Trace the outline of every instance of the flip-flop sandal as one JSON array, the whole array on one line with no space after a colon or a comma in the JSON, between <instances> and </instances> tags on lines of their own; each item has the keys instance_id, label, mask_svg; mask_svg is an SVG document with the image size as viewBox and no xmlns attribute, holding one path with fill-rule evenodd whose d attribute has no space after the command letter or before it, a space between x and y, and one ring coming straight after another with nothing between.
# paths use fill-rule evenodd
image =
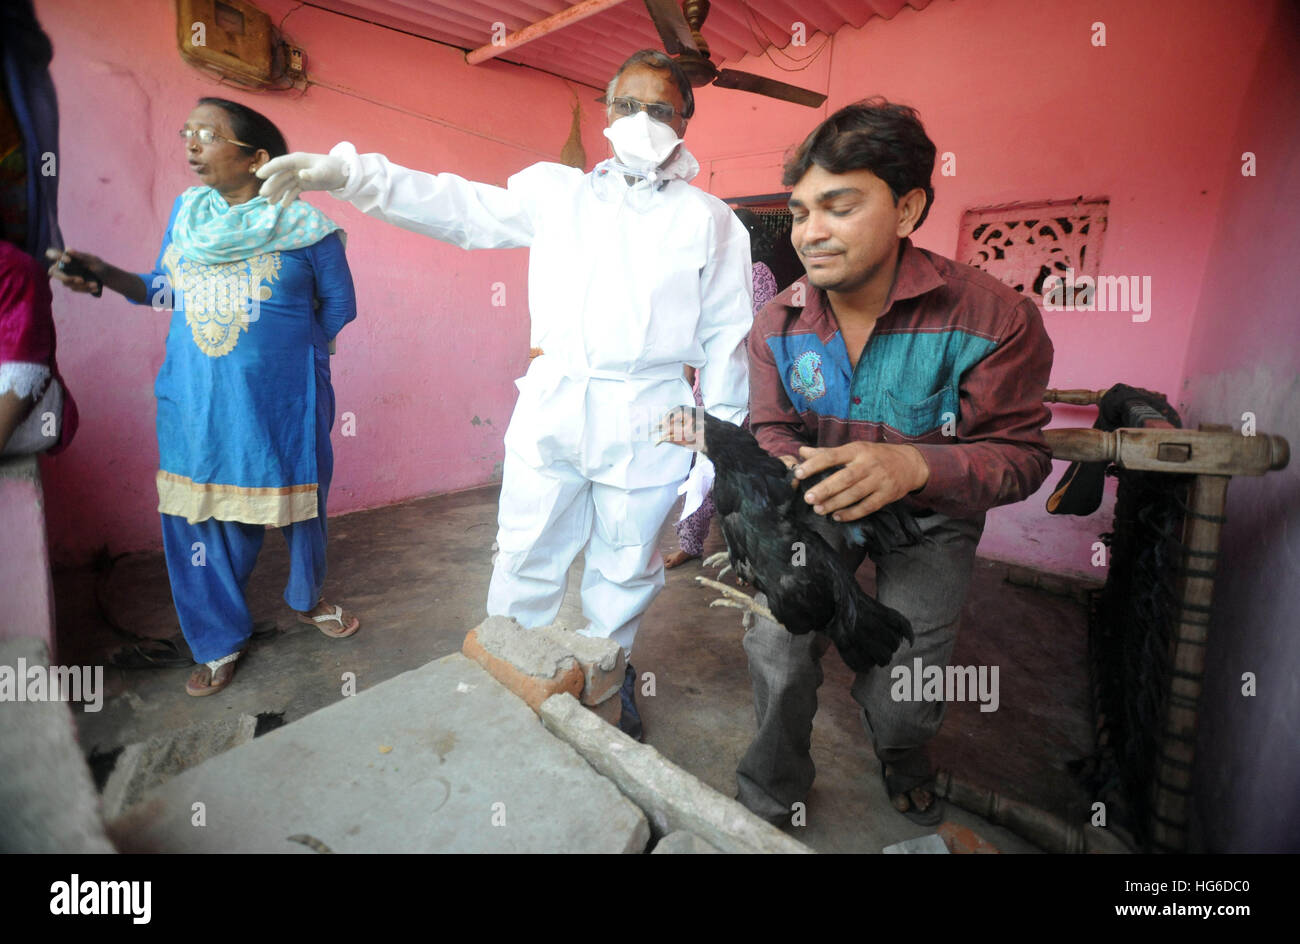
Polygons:
<instances>
[{"instance_id":1,"label":"flip-flop sandal","mask_svg":"<svg viewBox=\"0 0 1300 944\"><path fill-rule=\"evenodd\" d=\"M198 665L187 681L186 691L190 696L201 697L217 693L227 687L233 679L236 666L241 659L237 658L220 666L214 671L205 664ZM241 658L244 650L240 650Z\"/></svg>"},{"instance_id":2,"label":"flip-flop sandal","mask_svg":"<svg viewBox=\"0 0 1300 944\"><path fill-rule=\"evenodd\" d=\"M126 669L163 668L178 667L192 665L194 660L188 651L182 651L181 646L176 637L143 641L120 649L112 654L109 661L116 667Z\"/></svg>"},{"instance_id":3,"label":"flip-flop sandal","mask_svg":"<svg viewBox=\"0 0 1300 944\"><path fill-rule=\"evenodd\" d=\"M891 805L899 812L913 822L922 826L934 826L939 824L943 817L943 802L937 793L935 775L926 758L925 763L927 773L900 774L894 765L887 765L881 761L881 773ZM926 790L931 796L931 804L924 810L919 810L909 793L918 788ZM907 809L900 809L898 805L900 800L907 803Z\"/></svg>"},{"instance_id":4,"label":"flip-flop sandal","mask_svg":"<svg viewBox=\"0 0 1300 944\"><path fill-rule=\"evenodd\" d=\"M298 615L298 621L314 625L325 635L330 638L346 638L354 634L360 628L360 620L353 616L353 625L345 627L343 621L343 607L336 605L333 613L314 617L310 617L300 611ZM330 622L336 622L339 628L336 632L326 628L324 624Z\"/></svg>"}]
</instances>

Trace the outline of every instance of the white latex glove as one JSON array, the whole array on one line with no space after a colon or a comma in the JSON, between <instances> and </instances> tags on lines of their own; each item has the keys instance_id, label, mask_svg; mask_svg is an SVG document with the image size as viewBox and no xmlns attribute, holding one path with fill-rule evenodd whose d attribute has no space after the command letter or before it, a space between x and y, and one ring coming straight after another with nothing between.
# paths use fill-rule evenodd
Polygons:
<instances>
[{"instance_id":1,"label":"white latex glove","mask_svg":"<svg viewBox=\"0 0 1300 944\"><path fill-rule=\"evenodd\" d=\"M265 181L258 192L270 202L288 206L303 190L337 190L346 184L350 168L344 159L330 155L295 152L270 160L256 171L257 176Z\"/></svg>"}]
</instances>

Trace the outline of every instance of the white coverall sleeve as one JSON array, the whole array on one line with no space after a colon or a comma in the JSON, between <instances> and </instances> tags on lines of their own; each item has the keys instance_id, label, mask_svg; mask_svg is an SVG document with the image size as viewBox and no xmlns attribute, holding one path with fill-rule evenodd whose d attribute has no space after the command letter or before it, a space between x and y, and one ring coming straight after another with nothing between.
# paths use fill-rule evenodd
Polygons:
<instances>
[{"instance_id":1,"label":"white coverall sleeve","mask_svg":"<svg viewBox=\"0 0 1300 944\"><path fill-rule=\"evenodd\" d=\"M748 412L748 360L745 342L753 323L752 300L752 275L749 234L745 227L729 209L725 209L725 218L715 214L714 244L701 275L701 314L698 340L704 348L705 362L699 371L699 388L705 410L719 419L738 424L742 422Z\"/></svg>"},{"instance_id":2,"label":"white coverall sleeve","mask_svg":"<svg viewBox=\"0 0 1300 944\"><path fill-rule=\"evenodd\" d=\"M347 201L374 218L469 249L526 247L532 243L534 231L526 188L513 186L520 175L513 176L508 189L471 181L449 173L431 174L402 167L375 153L359 154L350 142L340 142L329 153L344 160L348 166L348 182L330 195Z\"/></svg>"}]
</instances>

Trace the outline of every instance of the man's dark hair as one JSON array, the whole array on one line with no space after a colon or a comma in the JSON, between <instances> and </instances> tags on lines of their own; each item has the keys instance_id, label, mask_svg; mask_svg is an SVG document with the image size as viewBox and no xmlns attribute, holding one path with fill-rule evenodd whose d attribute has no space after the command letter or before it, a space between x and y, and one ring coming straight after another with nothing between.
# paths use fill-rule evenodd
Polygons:
<instances>
[{"instance_id":1,"label":"man's dark hair","mask_svg":"<svg viewBox=\"0 0 1300 944\"><path fill-rule=\"evenodd\" d=\"M694 101L693 90L686 74L675 60L662 51L648 48L632 54L618 69L608 84L605 97L607 104L611 101L619 77L628 69L641 64L656 70L669 72L681 95L683 102L682 118L690 119L694 112Z\"/></svg>"},{"instance_id":2,"label":"man's dark hair","mask_svg":"<svg viewBox=\"0 0 1300 944\"><path fill-rule=\"evenodd\" d=\"M260 149L266 150L271 158L282 156L288 153L288 147L284 137L276 125L262 114L236 102L214 97L204 97L199 99L199 104L218 107L224 110L229 116L234 137L253 146L240 148L250 155Z\"/></svg>"},{"instance_id":3,"label":"man's dark hair","mask_svg":"<svg viewBox=\"0 0 1300 944\"><path fill-rule=\"evenodd\" d=\"M890 102L881 97L872 97L841 108L822 122L788 159L783 168L783 186L793 187L814 164L832 173L838 174L867 169L888 184L895 201L917 187L925 191L926 203L916 223L918 228L926 217L934 197L931 181L937 149L926 133L917 112L911 107Z\"/></svg>"}]
</instances>

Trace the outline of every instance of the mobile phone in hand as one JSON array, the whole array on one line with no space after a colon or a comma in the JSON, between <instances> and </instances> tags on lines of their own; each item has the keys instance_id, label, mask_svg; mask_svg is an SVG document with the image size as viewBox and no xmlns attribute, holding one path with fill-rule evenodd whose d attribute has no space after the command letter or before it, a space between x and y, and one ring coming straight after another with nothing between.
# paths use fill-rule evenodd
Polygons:
<instances>
[{"instance_id":1,"label":"mobile phone in hand","mask_svg":"<svg viewBox=\"0 0 1300 944\"><path fill-rule=\"evenodd\" d=\"M102 281L83 263L72 257L60 260L58 267L60 272L72 277L82 278L87 284L94 282L94 287L90 290L93 296L98 297L102 295Z\"/></svg>"}]
</instances>

